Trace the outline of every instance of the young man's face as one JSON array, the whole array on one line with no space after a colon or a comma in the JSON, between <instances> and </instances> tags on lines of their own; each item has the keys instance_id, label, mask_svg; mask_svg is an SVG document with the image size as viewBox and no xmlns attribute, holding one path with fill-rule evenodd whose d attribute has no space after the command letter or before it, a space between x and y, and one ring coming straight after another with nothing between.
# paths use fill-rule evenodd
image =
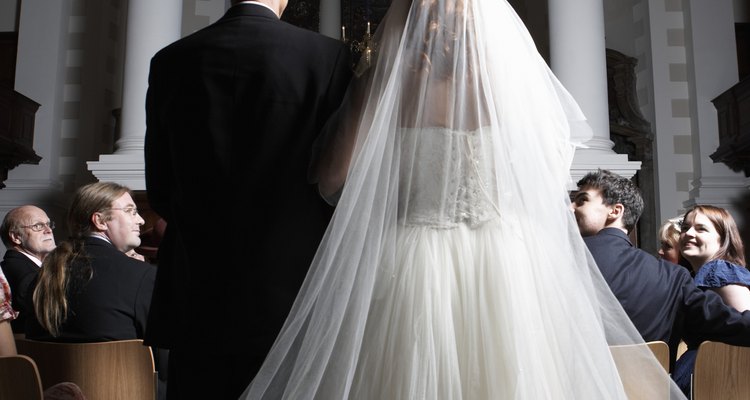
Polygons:
<instances>
[{"instance_id":1,"label":"young man's face","mask_svg":"<svg viewBox=\"0 0 750 400\"><path fill-rule=\"evenodd\" d=\"M613 207L605 205L600 190L588 187L582 187L575 195L571 204L571 208L574 213L581 235L585 237L595 235L606 226L609 214Z\"/></svg>"}]
</instances>

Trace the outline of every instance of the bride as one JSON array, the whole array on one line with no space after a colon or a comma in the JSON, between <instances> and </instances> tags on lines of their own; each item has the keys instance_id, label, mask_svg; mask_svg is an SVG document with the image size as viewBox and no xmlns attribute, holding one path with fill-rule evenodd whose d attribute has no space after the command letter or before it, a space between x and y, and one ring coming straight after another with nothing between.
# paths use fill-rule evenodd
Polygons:
<instances>
[{"instance_id":1,"label":"bride","mask_svg":"<svg viewBox=\"0 0 750 400\"><path fill-rule=\"evenodd\" d=\"M519 18L505 0L394 0L376 35L373 61L353 83L338 119L332 123L312 169L322 195L338 206L295 304L263 366L242 399L624 399L628 398L608 346L643 342L601 276L581 238L569 206L567 187L574 146L591 133L577 104L549 70ZM638 364L640 389L654 399L666 396L668 376L646 347L626 361ZM682 396L671 384L672 396Z\"/></svg>"}]
</instances>

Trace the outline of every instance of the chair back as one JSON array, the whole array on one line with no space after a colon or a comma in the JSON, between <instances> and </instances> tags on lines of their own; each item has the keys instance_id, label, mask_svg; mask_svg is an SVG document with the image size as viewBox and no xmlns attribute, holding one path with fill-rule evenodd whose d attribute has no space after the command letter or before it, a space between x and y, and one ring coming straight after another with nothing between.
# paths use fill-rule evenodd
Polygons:
<instances>
[{"instance_id":1,"label":"chair back","mask_svg":"<svg viewBox=\"0 0 750 400\"><path fill-rule=\"evenodd\" d=\"M646 343L666 372L669 373L669 362L670 356L669 347L667 343L663 341L652 341Z\"/></svg>"},{"instance_id":2,"label":"chair back","mask_svg":"<svg viewBox=\"0 0 750 400\"><path fill-rule=\"evenodd\" d=\"M650 400L669 399L670 393L670 381L668 373L669 365L669 347L664 341L657 341L643 344L621 345L609 346L616 365L626 393L629 400ZM644 379L658 379L663 385L663 392L655 393L649 390L656 386L643 384ZM659 363L664 369L665 374L648 374L649 370L653 371L654 365L651 353L655 356Z\"/></svg>"},{"instance_id":3,"label":"chair back","mask_svg":"<svg viewBox=\"0 0 750 400\"><path fill-rule=\"evenodd\" d=\"M22 355L7 356L0 357L0 399L43 400L43 394L40 376L36 364L30 357Z\"/></svg>"},{"instance_id":4,"label":"chair back","mask_svg":"<svg viewBox=\"0 0 750 400\"><path fill-rule=\"evenodd\" d=\"M153 355L150 347L143 345L142 339L89 343L66 343L48 342L20 339L16 343L19 354L27 355L35 361L38 367L43 389L61 382L72 382L78 385L88 400L155 400L157 382Z\"/></svg>"},{"instance_id":5,"label":"chair back","mask_svg":"<svg viewBox=\"0 0 750 400\"><path fill-rule=\"evenodd\" d=\"M704 341L699 347L696 357L692 383L692 394L694 400L750 400L750 348L730 345L718 342Z\"/></svg>"}]
</instances>

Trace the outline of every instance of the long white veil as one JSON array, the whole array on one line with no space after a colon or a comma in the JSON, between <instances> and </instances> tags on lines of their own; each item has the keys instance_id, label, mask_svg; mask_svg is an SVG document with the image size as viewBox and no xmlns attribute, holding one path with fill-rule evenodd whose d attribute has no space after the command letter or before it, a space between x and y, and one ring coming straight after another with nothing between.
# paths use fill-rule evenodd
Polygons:
<instances>
[{"instance_id":1,"label":"long white veil","mask_svg":"<svg viewBox=\"0 0 750 400\"><path fill-rule=\"evenodd\" d=\"M371 65L353 84L337 121L332 126L314 172L323 193L333 193L345 179L334 215L293 308L261 370L241 398L248 399L363 399L379 386L393 386L396 398L467 399L467 380L477 379L488 397L497 385L512 386L513 399L607 399L626 398L607 345L644 343L604 281L579 234L568 200L569 169L576 143L584 142L591 134L579 107L550 71L519 18L504 0L395 0L374 35L375 51ZM489 236L494 253L480 257L496 261L497 268L473 284L476 290L451 303L489 325L456 322L456 329L477 331L470 337L495 338L505 344L498 349L472 343L465 355L443 355L473 358L478 370L465 372L469 378L446 384L439 366L414 364L369 366L370 360L413 349L391 345L405 337L376 337L370 332L382 332L379 325L388 324L414 334L414 341L420 341L422 315L405 316L394 308L422 309L410 304L390 304L391 309L375 306L395 296L441 301L456 289L429 285L398 288L406 257L398 251L413 226L439 232L466 227L469 231L500 230L503 234ZM639 373L639 389L651 398L683 398L651 353L645 347L629 356L630 373ZM422 272L409 282L429 281L428 273ZM411 382L409 376L427 376L424 382ZM441 255L441 247L426 252Z\"/></svg>"}]
</instances>

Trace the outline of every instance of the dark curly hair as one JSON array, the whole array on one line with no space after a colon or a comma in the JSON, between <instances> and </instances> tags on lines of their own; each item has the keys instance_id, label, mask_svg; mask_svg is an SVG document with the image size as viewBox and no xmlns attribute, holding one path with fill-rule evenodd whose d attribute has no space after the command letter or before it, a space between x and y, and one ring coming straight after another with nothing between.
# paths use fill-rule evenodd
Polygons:
<instances>
[{"instance_id":1,"label":"dark curly hair","mask_svg":"<svg viewBox=\"0 0 750 400\"><path fill-rule=\"evenodd\" d=\"M624 208L623 223L628 232L632 232L644 209L644 202L640 190L632 180L606 170L599 169L595 172L591 172L587 174L576 183L580 190L591 188L601 191L604 204L608 206L612 206L616 204L622 204Z\"/></svg>"}]
</instances>

